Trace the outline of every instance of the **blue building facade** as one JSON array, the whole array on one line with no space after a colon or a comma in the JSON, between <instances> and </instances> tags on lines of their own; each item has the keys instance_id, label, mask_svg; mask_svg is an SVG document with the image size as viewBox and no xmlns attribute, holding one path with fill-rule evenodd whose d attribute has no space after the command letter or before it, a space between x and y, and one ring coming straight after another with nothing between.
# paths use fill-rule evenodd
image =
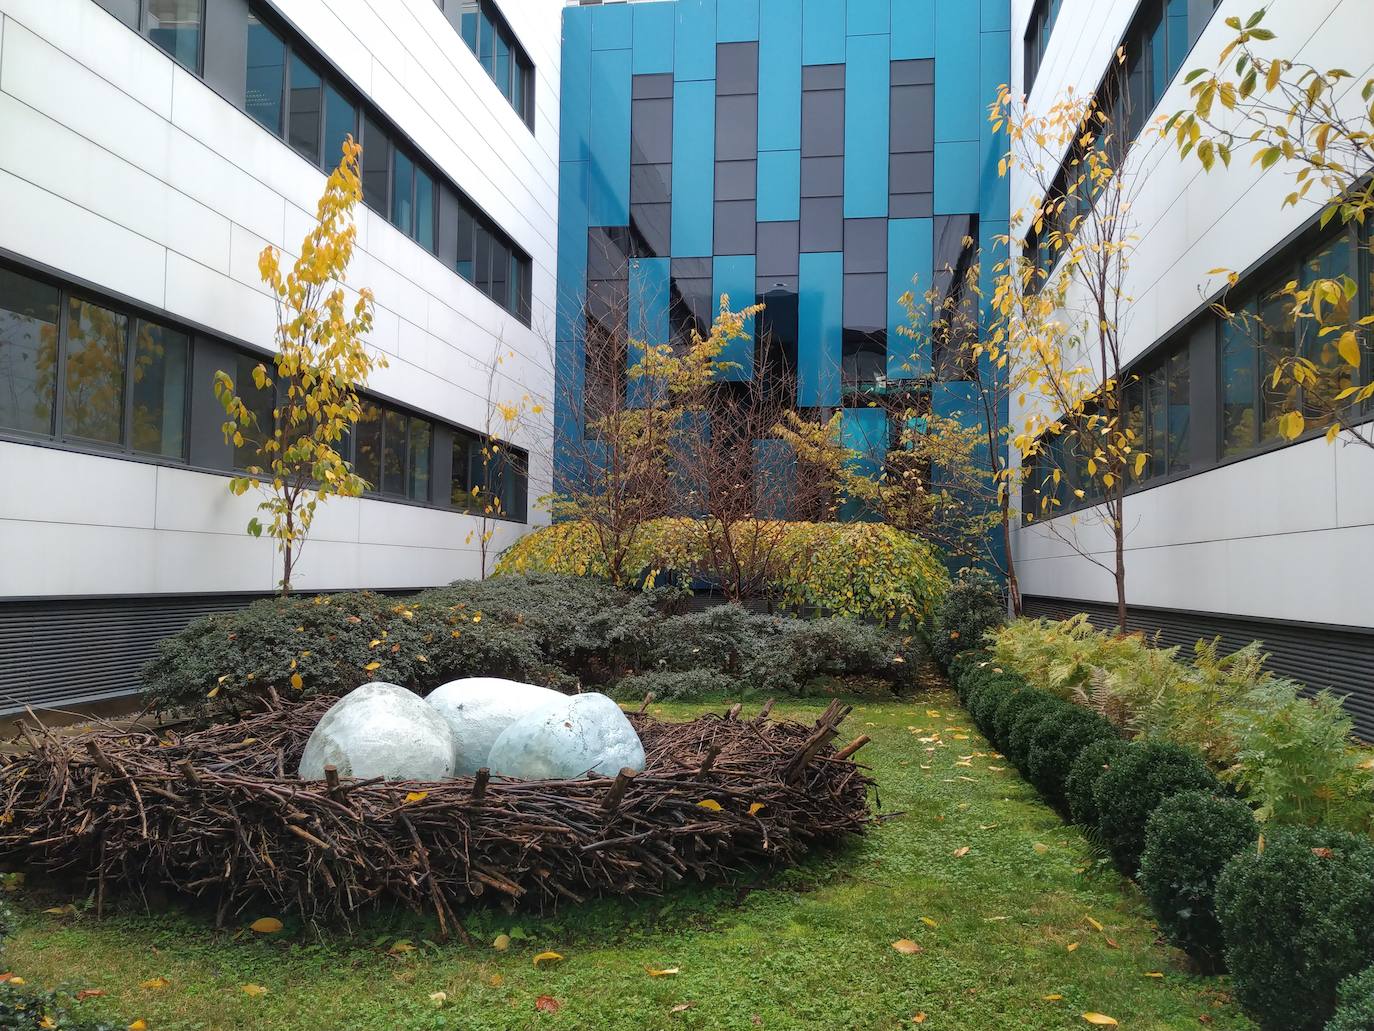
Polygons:
<instances>
[{"instance_id":1,"label":"blue building facade","mask_svg":"<svg viewBox=\"0 0 1374 1031\"><path fill-rule=\"evenodd\" d=\"M666 0L566 8L563 27L558 278L558 453L582 427L579 399L587 389L587 355L612 320L632 339L666 343L692 326L709 327L723 293L735 310L757 302L767 305L749 340L732 356L735 378L750 377L763 361L789 368L799 408L843 412L844 441L862 452L883 453L892 428L871 396L919 384L935 413L955 414L972 408L970 384L896 330L907 318L898 298L907 290L952 289L957 276L933 274L974 258L961 241L970 236L988 252L1007 229L1010 199L996 168L1005 143L992 135L987 108L1010 75L1009 0Z\"/></svg>"}]
</instances>

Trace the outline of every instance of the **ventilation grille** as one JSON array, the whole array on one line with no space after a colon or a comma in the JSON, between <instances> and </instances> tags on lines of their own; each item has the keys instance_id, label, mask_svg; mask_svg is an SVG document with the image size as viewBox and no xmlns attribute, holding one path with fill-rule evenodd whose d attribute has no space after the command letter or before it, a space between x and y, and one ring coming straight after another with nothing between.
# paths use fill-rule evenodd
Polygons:
<instances>
[{"instance_id":1,"label":"ventilation grille","mask_svg":"<svg viewBox=\"0 0 1374 1031\"><path fill-rule=\"evenodd\" d=\"M141 689L141 668L156 655L158 643L206 615L240 609L267 595L235 594L126 597L0 602L0 715L28 709L61 708L135 694ZM378 593L410 594L414 590L386 591Z\"/></svg>"},{"instance_id":2,"label":"ventilation grille","mask_svg":"<svg viewBox=\"0 0 1374 1031\"><path fill-rule=\"evenodd\" d=\"M1275 673L1304 684L1311 693L1326 688L1343 698L1362 739L1374 741L1374 631L1337 629L1315 624L1285 623L1135 606L1128 611L1128 628L1155 637L1165 647L1181 646L1183 656L1190 655L1197 640L1221 637L1221 651L1234 651L1258 639L1271 656L1269 666ZM1086 613L1093 625L1106 630L1116 627L1115 605L1039 597L1024 598L1025 615L1035 618L1066 619L1079 612Z\"/></svg>"}]
</instances>

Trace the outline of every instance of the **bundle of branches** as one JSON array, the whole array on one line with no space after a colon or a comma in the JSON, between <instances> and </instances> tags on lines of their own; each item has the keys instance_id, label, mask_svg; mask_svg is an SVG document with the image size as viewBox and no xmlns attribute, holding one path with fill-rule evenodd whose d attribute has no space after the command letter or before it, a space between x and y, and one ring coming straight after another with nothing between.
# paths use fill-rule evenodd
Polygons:
<instances>
[{"instance_id":1,"label":"bundle of branches","mask_svg":"<svg viewBox=\"0 0 1374 1031\"><path fill-rule=\"evenodd\" d=\"M647 754L643 772L561 781L521 781L478 775L437 782L340 780L302 781L293 775L309 734L336 697L319 697L183 736L108 727L73 736L20 725L28 747L0 768L0 861L89 881L98 913L113 891L138 892L152 886L213 900L221 923L264 903L314 924L332 919L348 923L367 905L387 900L437 915L441 933L463 933L456 911L479 897L540 907L599 894L656 893L684 878L719 878L735 871L795 861L811 845L863 832L869 818L867 791L871 781L850 758L867 736L836 752L831 743L850 708L834 702L813 726L770 718L771 702L753 719L741 719L738 707L683 723L662 722L641 712L631 717Z\"/></svg>"}]
</instances>

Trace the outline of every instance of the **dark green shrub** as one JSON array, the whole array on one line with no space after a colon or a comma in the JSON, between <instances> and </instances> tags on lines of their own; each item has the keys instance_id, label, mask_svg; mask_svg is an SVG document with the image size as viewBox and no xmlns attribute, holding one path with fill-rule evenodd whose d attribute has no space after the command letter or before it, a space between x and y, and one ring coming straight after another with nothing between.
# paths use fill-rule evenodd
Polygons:
<instances>
[{"instance_id":1,"label":"dark green shrub","mask_svg":"<svg viewBox=\"0 0 1374 1031\"><path fill-rule=\"evenodd\" d=\"M890 683L894 692L906 690L914 685L923 658L919 639L913 636L900 636L884 628L841 617L814 619L781 619L776 621L777 632L767 636L757 654L742 672L749 687L770 694L803 694L809 683L819 677L854 677L883 679ZM669 625L662 633L673 633Z\"/></svg>"},{"instance_id":2,"label":"dark green shrub","mask_svg":"<svg viewBox=\"0 0 1374 1031\"><path fill-rule=\"evenodd\" d=\"M613 698L627 702L641 701L651 691L657 701L680 700L692 700L715 695L728 695L734 698L740 695L741 681L735 676L709 669L688 670L656 670L629 676L618 681L610 693Z\"/></svg>"},{"instance_id":3,"label":"dark green shrub","mask_svg":"<svg viewBox=\"0 0 1374 1031\"><path fill-rule=\"evenodd\" d=\"M960 572L935 610L930 630L931 648L936 659L947 668L960 652L985 647L984 634L1006 622L1006 606L1001 586L986 572L976 569L965 569Z\"/></svg>"},{"instance_id":4,"label":"dark green shrub","mask_svg":"<svg viewBox=\"0 0 1374 1031\"><path fill-rule=\"evenodd\" d=\"M990 741L992 737L992 722L996 712L1004 702L1014 694L1028 689L1019 678L1003 676L977 684L968 699L968 710L975 724Z\"/></svg>"},{"instance_id":5,"label":"dark green shrub","mask_svg":"<svg viewBox=\"0 0 1374 1031\"><path fill-rule=\"evenodd\" d=\"M1074 763L1085 747L1097 741L1120 741L1119 734L1109 721L1087 709L1071 705L1070 708L1051 713L1038 722L1030 740L1023 769L1027 778L1050 804L1062 809L1066 803L1065 794L1067 779Z\"/></svg>"},{"instance_id":6,"label":"dark green shrub","mask_svg":"<svg viewBox=\"0 0 1374 1031\"><path fill-rule=\"evenodd\" d=\"M999 704L991 719L990 740L1004 755L1012 726L1026 712L1044 708L1059 700L1046 692L1031 688L1026 688L1014 694Z\"/></svg>"},{"instance_id":7,"label":"dark green shrub","mask_svg":"<svg viewBox=\"0 0 1374 1031\"><path fill-rule=\"evenodd\" d=\"M1341 984L1338 995L1339 1005L1333 1018L1326 1026L1325 1031L1371 1031L1374 1027L1374 965L1359 974L1353 975Z\"/></svg>"},{"instance_id":8,"label":"dark green shrub","mask_svg":"<svg viewBox=\"0 0 1374 1031\"><path fill-rule=\"evenodd\" d=\"M1098 813L1098 829L1119 870L1133 879L1137 875L1149 817L1163 800L1184 791L1197 790L1212 792L1220 790L1220 783L1197 752L1171 743L1151 741L1132 747L1114 761L1095 787L1094 797Z\"/></svg>"},{"instance_id":9,"label":"dark green shrub","mask_svg":"<svg viewBox=\"0 0 1374 1031\"><path fill-rule=\"evenodd\" d=\"M1187 952L1205 972L1218 972L1224 969L1223 939L1215 908L1216 882L1227 862L1239 852L1255 847L1259 831L1252 809L1239 799L1219 797L1202 791L1189 791L1169 797L1160 803L1147 822L1144 850L1141 857L1139 882L1164 933L1173 944Z\"/></svg>"},{"instance_id":10,"label":"dark green shrub","mask_svg":"<svg viewBox=\"0 0 1374 1031\"><path fill-rule=\"evenodd\" d=\"M1374 844L1367 837L1309 828L1280 828L1269 834L1263 851L1246 850L1233 857L1219 877L1215 895L1235 997L1266 1031L1317 1031L1335 1014L1341 982L1374 963Z\"/></svg>"},{"instance_id":11,"label":"dark green shrub","mask_svg":"<svg viewBox=\"0 0 1374 1031\"><path fill-rule=\"evenodd\" d=\"M1064 784L1064 797L1073 821L1094 833L1098 825L1099 815L1095 799L1096 788L1099 781L1122 753L1133 746L1121 739L1104 739L1087 744L1080 752L1071 765Z\"/></svg>"},{"instance_id":12,"label":"dark green shrub","mask_svg":"<svg viewBox=\"0 0 1374 1031\"><path fill-rule=\"evenodd\" d=\"M788 620L754 613L737 604L723 604L667 619L659 626L648 664L649 669L678 671L706 669L735 674L756 663L761 653L770 648Z\"/></svg>"},{"instance_id":13,"label":"dark green shrub","mask_svg":"<svg viewBox=\"0 0 1374 1031\"><path fill-rule=\"evenodd\" d=\"M1037 705L1026 708L1011 724L1001 751L1010 762L1020 770L1025 770L1033 736L1043 720L1070 713L1076 709L1074 705L1047 693L1043 693L1046 700Z\"/></svg>"},{"instance_id":14,"label":"dark green shrub","mask_svg":"<svg viewBox=\"0 0 1374 1031\"><path fill-rule=\"evenodd\" d=\"M948 663L947 672L952 685L958 690L962 691L961 685L967 674L981 663L988 661L991 657L991 653L982 648L972 648L959 653Z\"/></svg>"}]
</instances>

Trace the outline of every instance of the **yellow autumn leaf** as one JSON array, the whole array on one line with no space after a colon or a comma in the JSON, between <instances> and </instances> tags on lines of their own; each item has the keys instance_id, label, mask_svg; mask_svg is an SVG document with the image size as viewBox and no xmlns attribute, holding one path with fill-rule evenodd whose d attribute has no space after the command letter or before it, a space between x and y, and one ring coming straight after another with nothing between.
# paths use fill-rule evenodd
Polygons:
<instances>
[{"instance_id":1,"label":"yellow autumn leaf","mask_svg":"<svg viewBox=\"0 0 1374 1031\"><path fill-rule=\"evenodd\" d=\"M1347 330L1339 339L1337 346L1338 353L1347 364L1357 369L1361 366L1362 360L1361 351L1355 333Z\"/></svg>"},{"instance_id":2,"label":"yellow autumn leaf","mask_svg":"<svg viewBox=\"0 0 1374 1031\"><path fill-rule=\"evenodd\" d=\"M502 933L495 938L492 943L492 948L497 951L505 951L509 949L512 940L508 934Z\"/></svg>"},{"instance_id":3,"label":"yellow autumn leaf","mask_svg":"<svg viewBox=\"0 0 1374 1031\"><path fill-rule=\"evenodd\" d=\"M1079 942L1071 942L1066 947L1066 951L1071 952L1076 951L1079 947Z\"/></svg>"},{"instance_id":4,"label":"yellow autumn leaf","mask_svg":"<svg viewBox=\"0 0 1374 1031\"><path fill-rule=\"evenodd\" d=\"M675 976L680 972L680 968L674 967L658 969L645 965L645 969L649 976L654 978L671 976Z\"/></svg>"},{"instance_id":5,"label":"yellow autumn leaf","mask_svg":"<svg viewBox=\"0 0 1374 1031\"><path fill-rule=\"evenodd\" d=\"M925 1022L927 1018L926 1013L922 1011L914 1015L911 1021L916 1024L921 1024Z\"/></svg>"},{"instance_id":6,"label":"yellow autumn leaf","mask_svg":"<svg viewBox=\"0 0 1374 1031\"><path fill-rule=\"evenodd\" d=\"M748 811L749 816L753 816L766 807L765 803L755 802L750 805Z\"/></svg>"},{"instance_id":7,"label":"yellow autumn leaf","mask_svg":"<svg viewBox=\"0 0 1374 1031\"><path fill-rule=\"evenodd\" d=\"M963 846L956 849L951 855L955 858L961 858L967 855L970 850L970 846Z\"/></svg>"},{"instance_id":8,"label":"yellow autumn leaf","mask_svg":"<svg viewBox=\"0 0 1374 1031\"><path fill-rule=\"evenodd\" d=\"M713 799L705 799L696 803L697 806L710 811L717 812L723 811L721 805Z\"/></svg>"},{"instance_id":9,"label":"yellow autumn leaf","mask_svg":"<svg viewBox=\"0 0 1374 1031\"><path fill-rule=\"evenodd\" d=\"M142 1019L138 1019L129 1025L127 1031L147 1031L148 1027L146 1021Z\"/></svg>"},{"instance_id":10,"label":"yellow autumn leaf","mask_svg":"<svg viewBox=\"0 0 1374 1031\"><path fill-rule=\"evenodd\" d=\"M273 934L283 930L283 924L281 920L273 917L264 917L256 920L250 925L250 930L259 934Z\"/></svg>"},{"instance_id":11,"label":"yellow autumn leaf","mask_svg":"<svg viewBox=\"0 0 1374 1031\"><path fill-rule=\"evenodd\" d=\"M448 997L446 992L442 991L436 991L429 994L429 999L437 1007L442 1007L446 1002Z\"/></svg>"},{"instance_id":12,"label":"yellow autumn leaf","mask_svg":"<svg viewBox=\"0 0 1374 1031\"><path fill-rule=\"evenodd\" d=\"M399 956L416 951L416 947L407 939L401 939L393 943L388 950L388 954L395 956Z\"/></svg>"},{"instance_id":13,"label":"yellow autumn leaf","mask_svg":"<svg viewBox=\"0 0 1374 1031\"><path fill-rule=\"evenodd\" d=\"M1033 842L1033 849L1037 854L1044 855L1049 851L1049 846L1040 842Z\"/></svg>"},{"instance_id":14,"label":"yellow autumn leaf","mask_svg":"<svg viewBox=\"0 0 1374 1031\"><path fill-rule=\"evenodd\" d=\"M1052 993L1041 997L1045 1001L1062 1001L1063 998L1062 994Z\"/></svg>"},{"instance_id":15,"label":"yellow autumn leaf","mask_svg":"<svg viewBox=\"0 0 1374 1031\"><path fill-rule=\"evenodd\" d=\"M365 671L372 672L379 668L381 664L379 661L374 661L367 664L363 667Z\"/></svg>"},{"instance_id":16,"label":"yellow autumn leaf","mask_svg":"<svg viewBox=\"0 0 1374 1031\"><path fill-rule=\"evenodd\" d=\"M213 699L218 695L220 691L220 687L216 686L208 692L207 697Z\"/></svg>"},{"instance_id":17,"label":"yellow autumn leaf","mask_svg":"<svg viewBox=\"0 0 1374 1031\"><path fill-rule=\"evenodd\" d=\"M1096 931L1101 932L1104 930L1104 926L1098 921L1090 915L1085 915L1084 920Z\"/></svg>"},{"instance_id":18,"label":"yellow autumn leaf","mask_svg":"<svg viewBox=\"0 0 1374 1031\"><path fill-rule=\"evenodd\" d=\"M162 990L169 986L170 981L164 977L159 976L144 981L140 983L140 988L147 990ZM12 979L10 983L14 983L17 979Z\"/></svg>"},{"instance_id":19,"label":"yellow autumn leaf","mask_svg":"<svg viewBox=\"0 0 1374 1031\"><path fill-rule=\"evenodd\" d=\"M1114 1027L1118 1026L1118 1021L1112 1017L1099 1013L1090 1011L1082 1014L1082 1018L1088 1023L1093 1025Z\"/></svg>"},{"instance_id":20,"label":"yellow autumn leaf","mask_svg":"<svg viewBox=\"0 0 1374 1031\"><path fill-rule=\"evenodd\" d=\"M1142 976L1155 979L1163 979L1165 976L1163 972L1151 971L1153 972L1147 972Z\"/></svg>"},{"instance_id":21,"label":"yellow autumn leaf","mask_svg":"<svg viewBox=\"0 0 1374 1031\"><path fill-rule=\"evenodd\" d=\"M293 689L299 691L303 689L303 679L299 673L293 673L290 678L290 684Z\"/></svg>"},{"instance_id":22,"label":"yellow autumn leaf","mask_svg":"<svg viewBox=\"0 0 1374 1031\"><path fill-rule=\"evenodd\" d=\"M487 980L487 984L492 987L500 987L504 981L503 975L496 973L490 976Z\"/></svg>"},{"instance_id":23,"label":"yellow autumn leaf","mask_svg":"<svg viewBox=\"0 0 1374 1031\"><path fill-rule=\"evenodd\" d=\"M268 993L268 988L255 984L247 983L241 986L242 991L251 997L256 997L264 995Z\"/></svg>"},{"instance_id":24,"label":"yellow autumn leaf","mask_svg":"<svg viewBox=\"0 0 1374 1031\"><path fill-rule=\"evenodd\" d=\"M920 945L909 939L903 938L891 943L891 947L896 951L904 955L912 955L925 951Z\"/></svg>"},{"instance_id":25,"label":"yellow autumn leaf","mask_svg":"<svg viewBox=\"0 0 1374 1031\"><path fill-rule=\"evenodd\" d=\"M404 804L412 804L420 802L427 798L429 793L426 791L411 791L405 797Z\"/></svg>"},{"instance_id":26,"label":"yellow autumn leaf","mask_svg":"<svg viewBox=\"0 0 1374 1031\"><path fill-rule=\"evenodd\" d=\"M933 919L927 916L921 916L921 922L933 929L938 927L938 923Z\"/></svg>"},{"instance_id":27,"label":"yellow autumn leaf","mask_svg":"<svg viewBox=\"0 0 1374 1031\"><path fill-rule=\"evenodd\" d=\"M538 954L533 957L533 965L537 968L543 963L551 963L561 961L565 958L560 954L553 951L546 951Z\"/></svg>"}]
</instances>

